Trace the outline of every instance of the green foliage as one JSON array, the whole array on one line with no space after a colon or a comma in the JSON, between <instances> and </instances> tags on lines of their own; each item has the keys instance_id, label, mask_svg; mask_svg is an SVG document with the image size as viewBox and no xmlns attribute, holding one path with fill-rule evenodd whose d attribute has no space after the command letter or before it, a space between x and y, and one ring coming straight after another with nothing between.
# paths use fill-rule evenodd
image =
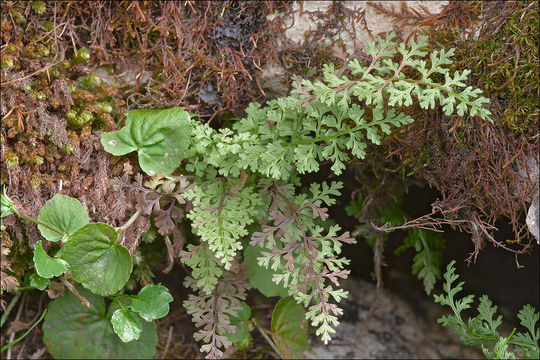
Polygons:
<instances>
[{"instance_id":1,"label":"green foliage","mask_svg":"<svg viewBox=\"0 0 540 360\"><path fill-rule=\"evenodd\" d=\"M29 276L28 286L39 290L42 291L47 288L50 284L50 280L48 278L44 278L35 273L34 273Z\"/></svg>"},{"instance_id":2,"label":"green foliage","mask_svg":"<svg viewBox=\"0 0 540 360\"><path fill-rule=\"evenodd\" d=\"M60 234L64 233L69 236L85 225L89 223L88 215L84 206L77 200L61 194L57 194L47 201L41 209L37 219L45 225L38 224L38 228L42 236L48 241L55 242L61 240L65 242L67 239Z\"/></svg>"},{"instance_id":3,"label":"green foliage","mask_svg":"<svg viewBox=\"0 0 540 360\"><path fill-rule=\"evenodd\" d=\"M167 288L162 285L149 284L142 289L141 290L135 298L134 296L130 306L131 310L136 312L145 320L149 322L153 320L161 318L168 314L169 310L169 304L173 299L172 295L169 293Z\"/></svg>"},{"instance_id":4,"label":"green foliage","mask_svg":"<svg viewBox=\"0 0 540 360\"><path fill-rule=\"evenodd\" d=\"M463 67L472 69L474 77L472 84L483 89L486 95L493 100L491 106L496 115L498 125L512 130L514 136L522 141L535 141L539 124L538 90L540 79L538 75L539 56L537 42L540 33L539 12L538 4L524 1L499 4L484 2L472 2L468 5L472 14L480 15L486 20L476 29L477 35L472 42L463 27L456 27L449 20L443 27L429 33L432 47L455 47L454 63L449 65L450 71ZM463 18L470 16L464 14Z\"/></svg>"},{"instance_id":5,"label":"green foliage","mask_svg":"<svg viewBox=\"0 0 540 360\"><path fill-rule=\"evenodd\" d=\"M5 187L4 186L1 194L0 192L0 231L4 231L5 227L3 223L3 218L12 214L15 212L15 207L12 200L7 196Z\"/></svg>"},{"instance_id":6,"label":"green foliage","mask_svg":"<svg viewBox=\"0 0 540 360\"><path fill-rule=\"evenodd\" d=\"M192 268L192 275L197 285L197 287L207 294L211 293L223 273L223 271L219 264L219 260L215 256L207 247L204 243L196 246L191 244L187 245L187 251L183 251L181 254L182 261L190 267Z\"/></svg>"},{"instance_id":7,"label":"green foliage","mask_svg":"<svg viewBox=\"0 0 540 360\"><path fill-rule=\"evenodd\" d=\"M1 218L3 218L10 215L15 212L15 208L12 200L7 196L5 187L4 186L2 192L0 195Z\"/></svg>"},{"instance_id":8,"label":"green foliage","mask_svg":"<svg viewBox=\"0 0 540 360\"><path fill-rule=\"evenodd\" d=\"M343 310L337 305L348 293L339 288L339 281L350 274L345 267L350 261L340 256L343 244L356 242L347 232L340 234L340 225L327 223L329 207L335 204L343 183L338 181L313 183L305 193L299 175L318 171L321 163L328 163L335 176L341 175L351 157L365 159L368 144L378 145L394 129L415 121L403 111L416 102L426 111L440 102L446 115L467 114L489 120L489 112L481 106L489 100L481 96L481 90L465 86L469 70L450 73L447 68L454 50L427 51L426 38L397 45L392 34L367 46L371 61L366 67L355 58L340 67L330 64L324 66L322 81L296 80L292 95L270 101L264 106L252 102L246 110L246 117L233 122L231 127L217 130L193 120L182 108L130 111L124 129L102 135L101 142L106 151L118 157L137 150L140 168L149 175L162 174L143 184L140 173L132 185L121 179L113 179L113 186L135 195L138 212L123 227L115 228L103 223L89 223L80 203L60 196L45 207L38 223L46 240L66 242L56 257L66 261L75 281L97 294L112 297L114 310L109 309L111 328L124 342L143 337L145 324L167 313L170 296L162 286L145 287L136 297L118 294L132 273L132 259L127 249L118 243L119 235L140 214L153 217L155 226L166 242L171 267L173 250L169 238L181 238L179 227L184 216L191 221L191 233L196 237L180 253L181 261L193 270L183 283L195 292L183 303L198 328L194 338L205 342L201 349L209 357L219 357L232 342L245 344L247 324L244 302L249 284L240 268L241 255L256 269L264 269L262 277L248 276L255 287L262 288L260 282L271 277L274 287L267 290L271 294L283 295L282 287L293 298L277 309L275 333L289 326L279 325L279 318L291 308L295 319L300 316L317 328L316 333L327 344ZM408 237L402 250L413 246L419 251L412 269L424 282L429 293L437 276L439 238L419 232ZM40 252L35 265L41 270L54 259ZM100 86L98 79L87 77L81 83L89 89ZM249 231L254 223L260 224L260 231ZM243 251L247 238L251 239L249 251ZM55 269L45 275L56 275L61 269ZM86 58L82 50L74 58ZM304 344L304 335L294 353ZM175 170L183 174L171 177ZM300 311L300 304L308 310Z\"/></svg>"},{"instance_id":9,"label":"green foliage","mask_svg":"<svg viewBox=\"0 0 540 360\"><path fill-rule=\"evenodd\" d=\"M68 293L64 296L53 300L49 303L49 309L42 329L44 334L43 339L49 351L54 358L100 358L104 359L121 358L134 358L144 359L153 358L156 350L157 336L154 322L140 321L140 338L127 343L120 340L116 334L111 321L119 306L116 301L107 308L103 298L83 288L78 287L78 292L90 302L90 308L85 307L75 295ZM138 315L131 313L130 319ZM123 328L128 327L124 323Z\"/></svg>"},{"instance_id":10,"label":"green foliage","mask_svg":"<svg viewBox=\"0 0 540 360\"><path fill-rule=\"evenodd\" d=\"M140 165L142 170L149 175L160 173L164 175L170 175L179 165L188 146L191 133L191 128L189 114L180 108L173 108L161 111L149 110L134 110L129 112L125 127L115 133L107 133L102 135L101 142L106 151L116 156L124 155L133 151L137 151Z\"/></svg>"},{"instance_id":11,"label":"green foliage","mask_svg":"<svg viewBox=\"0 0 540 360\"><path fill-rule=\"evenodd\" d=\"M68 264L66 261L59 258L51 258L43 249L41 240L34 245L34 254L33 259L37 273L40 277L48 279L58 276L62 275L68 268Z\"/></svg>"},{"instance_id":12,"label":"green foliage","mask_svg":"<svg viewBox=\"0 0 540 360\"><path fill-rule=\"evenodd\" d=\"M445 244L445 240L440 233L423 229L415 228L407 229L409 234L404 240L404 244L394 251L398 255L413 246L417 253L413 259L412 274L417 275L419 279L423 280L425 290L428 295L430 294L436 281L441 278L440 262L441 252Z\"/></svg>"},{"instance_id":13,"label":"green foliage","mask_svg":"<svg viewBox=\"0 0 540 360\"><path fill-rule=\"evenodd\" d=\"M37 219L30 218L21 213L3 191L2 203L8 210L6 216L15 213L24 219L36 223L45 239L52 242L62 241L66 244L51 258L43 248L42 240L34 245L33 259L36 273L28 273L24 286L44 290L51 284L50 278L61 276L69 269L74 280L93 292L80 288L76 290L73 285L69 286L75 295L69 294L50 303L50 310L44 328L44 340L54 357L103 358L118 357L125 358L140 357L145 358L153 356L157 339L154 320L161 318L169 312L169 303L174 299L163 285L148 285L141 290L138 295L129 295L117 294L127 282L132 271L132 259L130 253L124 246L117 243L119 234L131 224L139 214L138 211L123 227L115 228L103 223L88 223L88 215L83 205L76 200L63 195L57 194L43 206ZM104 298L98 295L109 296L114 302L105 314ZM136 341L132 346L118 345L119 339L124 343ZM79 347L80 343L88 341L92 342L87 346ZM113 332L119 336L110 338ZM89 314L79 317L80 312ZM64 283L70 280L64 277ZM67 325L63 322L67 316Z\"/></svg>"},{"instance_id":14,"label":"green foliage","mask_svg":"<svg viewBox=\"0 0 540 360\"><path fill-rule=\"evenodd\" d=\"M215 179L200 184L192 190L186 193L186 197L192 201L194 208L187 216L192 222L192 226L195 232L208 247L215 257L219 259L225 269L229 269L233 258L242 247L239 239L249 234L245 228L253 222L253 218L258 211L258 207L261 203L259 196L252 187L246 186L242 187L236 186L229 187L219 179Z\"/></svg>"},{"instance_id":15,"label":"green foliage","mask_svg":"<svg viewBox=\"0 0 540 360\"><path fill-rule=\"evenodd\" d=\"M249 265L249 271L248 278L251 285L265 296L268 297L278 296L287 298L288 294L287 288L283 287L281 284L279 285L272 281L275 272L270 268L263 267L258 264L257 258L261 256L261 247L248 245L244 252L244 259Z\"/></svg>"},{"instance_id":16,"label":"green foliage","mask_svg":"<svg viewBox=\"0 0 540 360\"><path fill-rule=\"evenodd\" d=\"M474 295L468 295L460 299L455 297L463 288L463 282L455 283L459 276L455 272L455 261L452 261L447 267L445 275L444 294L435 296L435 302L451 307L454 314L442 316L438 321L444 326L449 326L460 338L465 344L473 346L481 346L483 352L486 357L491 359L510 358L519 358L534 359L540 356L538 343L540 339L540 329L536 329L540 314L530 305L525 305L518 315L522 326L528 330L524 333L514 331L507 337L502 337L496 329L502 324L502 315L495 317L497 308L485 294L480 298L480 302L477 308L478 315L464 322L461 313L470 308L474 300Z\"/></svg>"},{"instance_id":17,"label":"green foliage","mask_svg":"<svg viewBox=\"0 0 540 360\"><path fill-rule=\"evenodd\" d=\"M276 304L272 317L271 326L271 334L282 356L286 359L294 359L303 358L303 352L307 349L308 325L305 316L305 312L302 306L298 304L290 297L285 297Z\"/></svg>"},{"instance_id":18,"label":"green foliage","mask_svg":"<svg viewBox=\"0 0 540 360\"><path fill-rule=\"evenodd\" d=\"M126 283L132 270L132 260L128 250L123 246L116 243L118 239L118 232L112 227L103 223L93 223L84 226L72 235L64 247L62 253L62 258L67 261L73 274L73 278L94 293L105 296L114 294L120 290Z\"/></svg>"},{"instance_id":19,"label":"green foliage","mask_svg":"<svg viewBox=\"0 0 540 360\"><path fill-rule=\"evenodd\" d=\"M142 331L142 325L140 319L137 314L124 309L118 309L114 311L114 312L110 320L114 331L120 338L124 342L126 343L139 338Z\"/></svg>"},{"instance_id":20,"label":"green foliage","mask_svg":"<svg viewBox=\"0 0 540 360\"><path fill-rule=\"evenodd\" d=\"M197 164L185 168L198 174L209 164L217 169L219 174L237 176L240 170L248 170L276 180L289 180L294 167L300 174L318 171L320 161L331 161L334 174L339 175L345 167L345 162L350 159L350 154L361 159L365 158L366 140L379 145L382 138L381 133L390 134L392 126L399 127L415 120L392 106L406 107L411 106L415 97L423 109L433 108L436 101L440 102L446 114L469 112L472 117L476 115L487 120L490 112L481 106L489 100L481 96L481 90L466 86L465 81L470 71L455 72L452 76L443 65L449 64L453 51L435 51L426 60L426 37L421 37L418 43L411 39L409 48L402 44L398 47L392 40L395 35L391 34L377 45L370 43L371 64L367 67L361 66L357 59L351 60L342 70L331 64L323 67L323 81L296 80L292 96L271 100L265 107L255 103L250 104L246 111L246 117L233 124L232 129L222 129L216 132L206 125L194 125L191 155ZM433 74L444 74L445 82L440 84L433 80ZM404 68L418 73L418 80L414 75L406 76L403 72ZM392 60L398 53L402 56L400 61ZM349 72L352 78L338 74Z\"/></svg>"},{"instance_id":21,"label":"green foliage","mask_svg":"<svg viewBox=\"0 0 540 360\"><path fill-rule=\"evenodd\" d=\"M228 317L231 325L234 326L234 332L222 333L218 329L218 333L225 336L233 343L237 343L240 350L246 349L252 341L251 335L249 331L249 325L248 321L251 317L251 309L245 302L241 301L241 309L237 311L237 315L226 314Z\"/></svg>"},{"instance_id":22,"label":"green foliage","mask_svg":"<svg viewBox=\"0 0 540 360\"><path fill-rule=\"evenodd\" d=\"M273 280L277 285L281 284L289 289L289 293L295 300L308 308L305 318L311 321L312 326L318 327L316 332L326 344L330 339L330 334L336 331L332 328L338 324L337 316L342 315L342 311L336 304L330 303L331 298L337 303L349 293L341 289L334 289L327 281L337 285L339 279L346 278L349 272L343 268L350 261L339 257L343 243L354 243L348 232L338 236L339 225L332 225L326 230L315 223L315 219L327 220L327 209L323 205L333 205L336 201L328 195L338 196L342 183L333 181L329 186L324 181L322 188L316 183L310 186L311 198L304 194L295 196L284 187L277 187L271 192L275 206L268 219L269 225L264 225L261 232L257 232L252 235L251 245L258 245L264 249L258 259L258 265L274 270Z\"/></svg>"},{"instance_id":23,"label":"green foliage","mask_svg":"<svg viewBox=\"0 0 540 360\"><path fill-rule=\"evenodd\" d=\"M228 315L235 317L244 299L245 285L227 280L243 249L242 239L249 235L251 250L244 253L251 266L255 266L253 253L257 252L256 267L267 269L262 277L248 276L255 287L262 288L260 279L271 276L274 284L286 289L296 302L308 308L305 315L325 343L329 341L342 311L337 304L348 293L339 288L339 279L345 279L349 272L345 267L349 261L341 256L342 243L355 243L348 233L339 234L339 224L327 225L328 209L340 194L341 182L311 184L308 193L296 193L296 186L301 186L299 175L318 171L322 162L329 162L335 175L341 175L351 157L364 159L368 142L377 145L394 129L414 121L403 109L417 101L423 109L433 108L438 101L447 115L467 113L488 120L489 112L481 106L489 100L481 96L481 90L465 86L469 70L449 74L447 67L454 50L433 51L428 57L426 38L399 45L392 41L396 35L392 34L368 46L371 62L366 68L355 58L340 68L331 64L324 66L322 81L296 80L291 96L271 100L264 106L252 102L246 110L246 117L233 122L230 127L217 130L193 120L189 121L190 132L179 134L174 129L153 153L156 158L175 149L185 148L185 167L178 169L193 178L193 186L185 190L182 196L193 207L186 213L197 242L188 244L181 253L181 260L193 270L185 285L197 291L183 304L199 328L194 338L206 342L200 349L211 357L222 356L220 348L229 346L232 341L223 335L233 329ZM185 126L189 119L172 117L167 110L159 111L135 110L130 113L126 127L113 134L107 134L101 139L106 151L118 156L138 149L141 168L151 174L145 166L141 151L145 144L143 126L159 131L159 121L167 122L163 129ZM419 251L413 269L424 282L429 293L437 276L440 240L423 232L410 235L404 246L413 246ZM249 232L248 226L256 221L261 225L261 231ZM165 172L168 176L180 164L180 159ZM144 205L144 214L151 213L151 205ZM445 80L440 84L434 80L442 75ZM229 294L229 302L222 301L224 294ZM270 293L281 294L274 288ZM139 186L138 191L149 193Z\"/></svg>"},{"instance_id":24,"label":"green foliage","mask_svg":"<svg viewBox=\"0 0 540 360\"><path fill-rule=\"evenodd\" d=\"M412 227L404 229L407 233L403 244L394 251L396 255L401 254L413 247L417 254L413 257L412 274L417 276L423 282L426 293L430 294L436 281L441 278L440 260L445 244L445 240L441 233L424 229ZM402 198L398 195L396 200L392 200L382 211L373 214L379 224L384 224L383 227L398 227L406 220L407 216L401 206ZM371 224L366 223L359 226L356 230L357 236L363 238L374 249L378 235L385 241L388 240L389 232L377 232L372 228ZM347 213L351 216L359 217L365 206L362 200L355 200L346 207Z\"/></svg>"},{"instance_id":25,"label":"green foliage","mask_svg":"<svg viewBox=\"0 0 540 360\"><path fill-rule=\"evenodd\" d=\"M246 298L246 292L249 286L243 279L234 276L229 272L225 272L216 285L211 293L207 293L198 285L196 280L191 277L186 277L184 285L199 293L197 294L190 294L188 299L183 302L183 304L189 314L191 314L196 325L199 329L194 335L196 342L201 340L205 343L201 348L201 352L206 352L208 358L216 358L220 357L224 354L219 348L228 348L233 342L224 334L233 333L236 331L235 325L231 323L243 308L242 303Z\"/></svg>"}]
</instances>

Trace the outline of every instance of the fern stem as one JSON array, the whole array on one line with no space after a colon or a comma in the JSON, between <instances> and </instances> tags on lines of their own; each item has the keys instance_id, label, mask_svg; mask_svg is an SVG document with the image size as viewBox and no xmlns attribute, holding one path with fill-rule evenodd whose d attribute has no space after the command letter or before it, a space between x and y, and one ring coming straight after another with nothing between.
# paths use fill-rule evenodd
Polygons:
<instances>
[{"instance_id":1,"label":"fern stem","mask_svg":"<svg viewBox=\"0 0 540 360\"><path fill-rule=\"evenodd\" d=\"M120 227L117 228L117 232L118 231L122 232L130 226L132 225L139 215L140 215L141 211L139 208L130 218L129 220Z\"/></svg>"}]
</instances>

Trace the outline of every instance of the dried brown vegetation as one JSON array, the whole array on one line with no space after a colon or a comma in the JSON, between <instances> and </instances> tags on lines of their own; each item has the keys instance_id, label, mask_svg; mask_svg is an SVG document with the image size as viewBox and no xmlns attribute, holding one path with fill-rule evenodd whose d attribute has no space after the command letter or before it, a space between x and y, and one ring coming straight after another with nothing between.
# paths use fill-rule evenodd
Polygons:
<instances>
[{"instance_id":1,"label":"dried brown vegetation","mask_svg":"<svg viewBox=\"0 0 540 360\"><path fill-rule=\"evenodd\" d=\"M451 1L440 14L435 15L411 10L402 2L399 9L372 4L377 10L395 18L400 27L408 25L416 26L412 35L427 34L434 49L452 47L456 49L452 71L460 69L472 69L471 85L483 89L492 102L487 106L493 112L494 124L482 123L466 117L453 116L449 119L436 109L427 113L418 108L411 114L417 121L391 138L388 150L402 166L398 166L398 171L421 178L440 191L443 198L433 205L440 210L440 225L461 221L466 225L459 227L471 234L475 249L469 260L474 260L487 241L517 254L527 253L532 245L531 238L523 222L524 214L538 185L533 165L538 163L538 43L538 4L531 2L467 2ZM515 237L503 243L496 241L493 236L495 221L506 217L511 223ZM477 32L478 38L473 38L471 32ZM536 37L536 45L530 43Z\"/></svg>"}]
</instances>

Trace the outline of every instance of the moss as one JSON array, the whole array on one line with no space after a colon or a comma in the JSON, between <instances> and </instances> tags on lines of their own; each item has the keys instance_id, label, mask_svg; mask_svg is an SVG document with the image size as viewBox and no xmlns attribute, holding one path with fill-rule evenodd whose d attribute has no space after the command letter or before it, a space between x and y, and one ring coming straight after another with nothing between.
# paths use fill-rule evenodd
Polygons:
<instances>
[{"instance_id":1,"label":"moss","mask_svg":"<svg viewBox=\"0 0 540 360\"><path fill-rule=\"evenodd\" d=\"M490 109L494 114L498 125L509 129L517 136L523 135L522 141L532 140L537 136L539 123L539 114L538 101L540 84L538 71L539 61L538 45L540 28L538 2L518 1L516 2L470 2L485 17L485 22L475 31L479 31L478 38L474 39L469 32L448 24L441 30L428 32L434 47L455 48L453 70L468 68L472 70L472 76L475 80L474 86L484 89L485 95L491 99Z\"/></svg>"}]
</instances>

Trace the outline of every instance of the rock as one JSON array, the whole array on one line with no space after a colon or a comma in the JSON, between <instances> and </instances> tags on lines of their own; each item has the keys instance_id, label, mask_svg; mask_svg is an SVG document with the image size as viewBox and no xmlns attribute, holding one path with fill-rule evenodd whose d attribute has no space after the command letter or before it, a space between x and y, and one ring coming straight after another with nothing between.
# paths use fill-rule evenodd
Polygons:
<instances>
[{"instance_id":1,"label":"rock","mask_svg":"<svg viewBox=\"0 0 540 360\"><path fill-rule=\"evenodd\" d=\"M531 200L531 205L527 213L526 219L526 223L530 232L535 238L540 245L540 227L539 196L540 196L538 189L532 199ZM540 176L539 159L532 157L526 158L526 164L518 170L523 179L524 183L528 183L532 181L537 189L539 188L540 182Z\"/></svg>"},{"instance_id":2,"label":"rock","mask_svg":"<svg viewBox=\"0 0 540 360\"><path fill-rule=\"evenodd\" d=\"M540 198L540 192L537 191L533 199L531 206L530 206L527 214L526 221L528 228L531 233L536 239L538 244L540 245L540 215L539 206L540 201L539 196Z\"/></svg>"},{"instance_id":3,"label":"rock","mask_svg":"<svg viewBox=\"0 0 540 360\"><path fill-rule=\"evenodd\" d=\"M358 279L347 279L343 284L343 288L349 291L349 298L343 301L344 315L330 343L326 346L322 344L313 344L310 350L306 351L304 355L307 359L384 358L400 359L429 358L433 359L448 358L476 358L481 357L481 353L474 348L466 346L460 342L456 335L436 322L436 318L445 313L444 309L433 303L430 299L426 299L423 305L431 320L427 321L414 312L406 302L397 296L385 290L381 293L378 307L366 323L365 320L376 295L376 288L374 284ZM363 325L366 329L361 337Z\"/></svg>"},{"instance_id":4,"label":"rock","mask_svg":"<svg viewBox=\"0 0 540 360\"><path fill-rule=\"evenodd\" d=\"M330 45L337 40L341 40L348 55L352 54L355 50L355 42L361 48L365 47L370 37L365 25L375 37L382 33L397 30L398 26L391 17L384 14L377 13L376 9L361 1L343 1L339 3L344 6L343 18L335 22L335 28L330 28L323 40L325 45ZM286 28L285 33L286 40L300 46L304 45L306 32L317 29L323 20L318 19L314 21L310 13L319 12L327 12L333 2L327 1L295 1L291 15L286 15L278 12L267 17L267 21L272 21L277 17L281 17ZM286 95L289 89L284 84L283 78L285 70L282 66L275 64L270 64L262 70L262 77L266 80L262 87L265 91L269 92L269 98ZM418 11L421 15L425 13L422 7L432 14L439 14L448 1L407 1L406 5L412 10ZM393 8L399 13L400 2L391 1L374 1L373 3L381 5L388 9ZM413 31L413 26L405 26L399 30L405 38ZM363 12L365 23L360 19ZM279 47L284 45L278 42Z\"/></svg>"},{"instance_id":5,"label":"rock","mask_svg":"<svg viewBox=\"0 0 540 360\"><path fill-rule=\"evenodd\" d=\"M345 45L348 54L353 54L355 41L362 46L365 46L370 37L364 26L369 29L374 36L397 29L397 26L392 17L379 13L372 7L362 1L344 1L340 3L345 7L344 17L341 21L336 22L336 26L345 26L345 31L328 31L328 35L324 40L325 44L330 45L334 40L341 39ZM304 41L304 34L309 31L314 30L321 24L321 20L314 21L309 13L318 12L327 12L333 2L327 1L306 1L302 2L296 1L293 6L292 16L283 19L287 28L285 35L289 41L302 45ZM421 14L425 13L422 7L432 14L439 14L448 1L410 1L406 2L408 8ZM399 14L400 3L392 1L374 1L374 3L388 9L394 8ZM413 26L405 26L401 30L405 38L413 30ZM365 26L359 15L365 11ZM278 16L284 16L279 13L268 17L268 21Z\"/></svg>"}]
</instances>

